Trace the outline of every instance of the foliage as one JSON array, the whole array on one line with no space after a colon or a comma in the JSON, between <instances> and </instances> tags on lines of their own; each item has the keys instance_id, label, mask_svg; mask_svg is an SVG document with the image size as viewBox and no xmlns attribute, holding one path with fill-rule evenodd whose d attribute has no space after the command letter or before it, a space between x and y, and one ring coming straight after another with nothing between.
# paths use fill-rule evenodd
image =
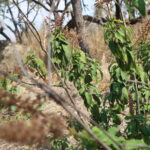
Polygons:
<instances>
[{"instance_id":1,"label":"foliage","mask_svg":"<svg viewBox=\"0 0 150 150\"><path fill-rule=\"evenodd\" d=\"M148 118L142 115L136 115L134 116L128 116L127 115L126 120L129 120L128 125L126 129L126 132L129 138L141 139L143 138L145 142L145 143L150 144L150 125L147 124L148 121L150 121L150 118Z\"/></svg>"},{"instance_id":2,"label":"foliage","mask_svg":"<svg viewBox=\"0 0 150 150\"><path fill-rule=\"evenodd\" d=\"M116 60L117 61L110 65L109 69L112 81L110 88L110 92L107 99L111 107L109 109L110 114L112 114L111 118L112 118L123 111L129 106L131 116L125 117L128 121L127 126L128 136L134 138L144 139L145 142L149 144L148 139L146 132L149 134L150 129L148 123L149 119L145 116L147 111L149 114L149 106L150 90L150 86L146 83L149 83L149 70L148 72L147 67L149 60L148 42L144 41L140 42L139 46L135 52L133 44L134 45L130 36L130 30L128 27L124 27L121 21L113 19L105 26L105 39L107 42L111 51L115 57ZM119 125L121 121L118 117L112 122ZM142 120L142 112L144 116ZM144 60L147 63L143 63Z\"/></svg>"},{"instance_id":3,"label":"foliage","mask_svg":"<svg viewBox=\"0 0 150 150\"><path fill-rule=\"evenodd\" d=\"M126 27L124 26L122 21L114 19L111 19L106 25L105 27L106 31L104 37L113 55L114 55L119 66L123 71L128 71L135 68L134 56L132 51L132 47L133 43L131 39L131 34L132 32L129 27Z\"/></svg>"},{"instance_id":4,"label":"foliage","mask_svg":"<svg viewBox=\"0 0 150 150\"><path fill-rule=\"evenodd\" d=\"M17 86L13 84L13 80L12 80L8 78L0 78L0 88L2 88L6 90L8 92L13 93L17 93L19 89L18 88ZM14 74L10 75L13 77L17 77L19 75Z\"/></svg>"},{"instance_id":5,"label":"foliage","mask_svg":"<svg viewBox=\"0 0 150 150\"><path fill-rule=\"evenodd\" d=\"M66 79L74 83L74 84L82 98L83 98L85 106L93 112L92 115L96 117L99 113L99 110L94 108L96 108L100 104L101 94L94 84L95 83L99 81L98 79L98 75L102 75L99 64L96 60L88 57L83 51L79 50L70 50L69 44L67 40L60 30L56 30L53 34L53 39L52 43L53 55L52 59L53 63L57 66L61 73L61 76ZM95 109L94 113L93 109Z\"/></svg>"},{"instance_id":6,"label":"foliage","mask_svg":"<svg viewBox=\"0 0 150 150\"><path fill-rule=\"evenodd\" d=\"M24 64L32 70L32 72L34 72L36 76L38 76L45 80L47 72L46 67L43 61L44 60L41 60L38 56L33 53L33 51L30 51L28 55L25 60Z\"/></svg>"},{"instance_id":7,"label":"foliage","mask_svg":"<svg viewBox=\"0 0 150 150\"><path fill-rule=\"evenodd\" d=\"M149 76L150 79L150 69L149 71L150 65L150 50L149 52L150 46L150 39L146 40L142 40L139 42L139 46L137 50L138 52L137 53L139 61L141 62L144 70Z\"/></svg>"},{"instance_id":8,"label":"foliage","mask_svg":"<svg viewBox=\"0 0 150 150\"><path fill-rule=\"evenodd\" d=\"M131 2L127 0L125 0L125 3L127 7L127 9L129 12L129 13L133 14L135 8L136 9L137 9L142 16L146 16L146 4L145 0L132 0Z\"/></svg>"},{"instance_id":9,"label":"foliage","mask_svg":"<svg viewBox=\"0 0 150 150\"><path fill-rule=\"evenodd\" d=\"M149 120L145 115L142 120L142 114L138 114L137 98L141 99L140 100L140 113L142 112L143 106L147 106L147 104L149 97L149 86L145 83L149 83L149 78L148 71L143 68L140 61L143 61L143 57L137 53L133 50L134 48L132 40L132 36L130 28L124 26L122 21L112 19L106 24L105 29L105 39L108 44L111 51L116 58L116 62L112 63L109 68L112 81L110 88L110 93L106 97L106 99L102 105L100 105L101 101L101 94L97 88L93 85L94 81L98 81L97 74L99 70L100 72L98 63L95 60L88 57L82 52L78 50L74 50L70 53L69 45L67 40L59 30L56 30L53 35L54 36L52 44L53 52L53 61L60 71L63 78L68 79L73 82L79 93L83 99L86 107L91 110L91 116L96 122L103 124L104 129L108 129L108 133L118 142L126 145L126 149L136 149L136 145L132 147L128 146L133 144L137 142L143 143L142 138L149 145L149 125L147 124ZM122 132L120 137L113 135L110 126L114 126L118 127L121 123L123 119L118 116L127 108L129 104L131 116L127 116L126 119L128 121L126 130L124 134ZM93 150L98 148L97 144L83 131L80 137L83 141L81 149L93 149ZM103 134L97 133L98 131L94 129L96 135L99 134L100 139L104 139L104 143L106 143L114 149L118 149L114 143L109 141L106 136L106 141ZM136 79L141 83L136 90ZM138 47L142 50L143 46ZM123 135L126 137L124 139ZM134 139L139 139L139 141ZM59 44L57 43L59 40Z\"/></svg>"},{"instance_id":10,"label":"foliage","mask_svg":"<svg viewBox=\"0 0 150 150\"><path fill-rule=\"evenodd\" d=\"M69 146L69 142L68 142L67 138L62 139L53 141L53 143L52 144L54 149L57 150L75 150L73 147Z\"/></svg>"},{"instance_id":11,"label":"foliage","mask_svg":"<svg viewBox=\"0 0 150 150\"><path fill-rule=\"evenodd\" d=\"M116 142L115 144L114 141L110 140L111 139L107 137L106 134L105 134L100 130L96 127L93 127L92 129L94 134L98 136L101 140L112 148L112 149L117 150L121 149L124 150L122 149L129 150L136 150L137 146L137 143L143 144L145 143L141 140L129 139L128 140L123 137L117 135L117 128L113 127L109 128L108 132L111 136ZM94 150L98 150L99 148L99 147L95 141L89 136L88 135L84 130L83 132L79 134L79 136L82 140L81 149ZM143 150L148 150L148 148L143 148ZM121 144L118 144L119 143Z\"/></svg>"}]
</instances>

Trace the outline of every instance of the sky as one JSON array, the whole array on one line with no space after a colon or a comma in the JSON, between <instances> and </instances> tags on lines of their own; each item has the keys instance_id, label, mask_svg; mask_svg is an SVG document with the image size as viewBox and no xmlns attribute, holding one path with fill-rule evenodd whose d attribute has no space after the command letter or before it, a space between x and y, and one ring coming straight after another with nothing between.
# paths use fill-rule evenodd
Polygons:
<instances>
[{"instance_id":1,"label":"sky","mask_svg":"<svg viewBox=\"0 0 150 150\"><path fill-rule=\"evenodd\" d=\"M95 0L84 0L84 4L85 3L87 7L85 8L83 8L83 14L93 15L94 11L94 4ZM47 16L47 12L46 12L43 10L41 10L35 21L36 28L39 29L41 25L41 22L42 24L44 18ZM5 29L4 31L8 36L9 34L9 37L13 40L15 40L15 37L14 36L9 30ZM21 7L23 11L25 11L27 6L25 5L27 4L23 4L19 7ZM18 12L16 8L15 9L14 7L13 12L15 15L16 18L17 16L17 14ZM8 25L12 26L11 22L9 20L5 20ZM59 7L60 7L60 9L64 6L63 1L62 2ZM4 39L0 34L0 40ZM31 20L34 15L34 12L33 15L31 13Z\"/></svg>"}]
</instances>

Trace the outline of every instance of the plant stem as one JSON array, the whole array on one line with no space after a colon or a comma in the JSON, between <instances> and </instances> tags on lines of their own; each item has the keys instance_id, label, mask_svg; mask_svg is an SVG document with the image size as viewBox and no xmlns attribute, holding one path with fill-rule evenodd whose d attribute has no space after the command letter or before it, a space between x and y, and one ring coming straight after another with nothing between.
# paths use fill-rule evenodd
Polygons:
<instances>
[{"instance_id":1,"label":"plant stem","mask_svg":"<svg viewBox=\"0 0 150 150\"><path fill-rule=\"evenodd\" d=\"M138 90L138 86L136 76L134 72L135 85L136 95L136 114L140 114L140 103Z\"/></svg>"}]
</instances>

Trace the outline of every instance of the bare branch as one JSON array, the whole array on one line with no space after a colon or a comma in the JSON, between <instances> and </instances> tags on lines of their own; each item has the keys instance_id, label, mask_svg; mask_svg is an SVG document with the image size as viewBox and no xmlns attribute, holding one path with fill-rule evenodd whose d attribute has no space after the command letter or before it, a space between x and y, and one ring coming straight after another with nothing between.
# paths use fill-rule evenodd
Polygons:
<instances>
[{"instance_id":1,"label":"bare branch","mask_svg":"<svg viewBox=\"0 0 150 150\"><path fill-rule=\"evenodd\" d=\"M50 9L48 9L45 5L40 2L36 0L33 0L33 2L34 2L42 7L47 11L48 11L49 13Z\"/></svg>"},{"instance_id":2,"label":"bare branch","mask_svg":"<svg viewBox=\"0 0 150 150\"><path fill-rule=\"evenodd\" d=\"M32 33L39 43L42 49L47 54L46 50L44 48L42 43L42 41L40 36L36 28L33 26L33 24L30 22L29 19L26 17L26 15L22 12L22 10L19 8L19 6L16 4L16 2L13 0L13 2L16 6L18 8L19 12L22 14L23 18L25 18L26 19L26 21L27 22ZM31 27L33 27L31 28ZM33 31L33 30L35 30ZM34 32L36 32L34 33ZM35 34L35 33L37 33Z\"/></svg>"},{"instance_id":3,"label":"bare branch","mask_svg":"<svg viewBox=\"0 0 150 150\"><path fill-rule=\"evenodd\" d=\"M5 36L6 40L11 41L11 39L7 36L8 35L4 33L3 28L4 27L0 28L0 33L4 38Z\"/></svg>"},{"instance_id":4,"label":"bare branch","mask_svg":"<svg viewBox=\"0 0 150 150\"><path fill-rule=\"evenodd\" d=\"M15 19L12 11L10 7L9 1L7 0L7 4L8 10L11 16L13 25L14 25L15 29L16 32L15 33L17 39L18 37L17 41L18 39L20 43L22 41L18 27L18 26Z\"/></svg>"}]
</instances>

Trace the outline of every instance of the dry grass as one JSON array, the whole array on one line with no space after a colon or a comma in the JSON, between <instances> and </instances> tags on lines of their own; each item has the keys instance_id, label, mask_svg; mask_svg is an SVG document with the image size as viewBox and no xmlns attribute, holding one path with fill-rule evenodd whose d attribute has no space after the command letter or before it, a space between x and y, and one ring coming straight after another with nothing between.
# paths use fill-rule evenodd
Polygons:
<instances>
[{"instance_id":1,"label":"dry grass","mask_svg":"<svg viewBox=\"0 0 150 150\"><path fill-rule=\"evenodd\" d=\"M99 28L88 30L90 31L87 34L86 39L89 45L91 55L100 63L102 72L103 72L103 80L98 87L101 91L106 90L104 89L108 88L110 81L110 77L108 69L109 64L111 63L112 59L113 58L109 49L105 43L104 38L104 36L103 29L99 27Z\"/></svg>"},{"instance_id":2,"label":"dry grass","mask_svg":"<svg viewBox=\"0 0 150 150\"><path fill-rule=\"evenodd\" d=\"M44 57L45 55L45 54L42 49L40 44L39 43L39 42L31 32L27 33L29 34L23 34L22 36L22 40L23 38L22 44L27 47L31 50L35 50L37 55L41 56L39 57ZM41 43L44 49L46 50L47 48L47 35L45 27L43 25L43 29L42 27L38 32L40 36L40 39L42 43ZM38 37L36 33L34 34Z\"/></svg>"},{"instance_id":3,"label":"dry grass","mask_svg":"<svg viewBox=\"0 0 150 150\"><path fill-rule=\"evenodd\" d=\"M39 30L37 30L38 34L31 28L32 29L32 33L30 29L27 33L23 33L22 38L22 44L23 44L30 47L32 49L38 50L40 49L40 45L38 41L38 40L42 39L41 40L44 47L45 49L47 42L47 32L45 23L43 23L43 24ZM40 39L39 38L40 35ZM36 38L37 36L37 40Z\"/></svg>"},{"instance_id":4,"label":"dry grass","mask_svg":"<svg viewBox=\"0 0 150 150\"><path fill-rule=\"evenodd\" d=\"M99 8L101 8L103 4L107 3L107 4L113 0L99 0L95 2L95 6Z\"/></svg>"},{"instance_id":5,"label":"dry grass","mask_svg":"<svg viewBox=\"0 0 150 150\"><path fill-rule=\"evenodd\" d=\"M29 47L19 44L10 44L6 47L5 48L1 54L0 54L3 58L4 59L0 60L0 68L10 73L20 73L21 75L21 70L19 69L15 54L14 53L14 47L15 49L18 53L19 53L22 60L25 60L23 59L27 56L27 52L30 50Z\"/></svg>"},{"instance_id":6,"label":"dry grass","mask_svg":"<svg viewBox=\"0 0 150 150\"><path fill-rule=\"evenodd\" d=\"M72 46L73 49L80 49L79 43L78 42L79 37L80 39L79 35L76 35L78 34L74 31L73 30L69 31L67 29L63 29L62 31L65 36L69 41L71 46Z\"/></svg>"},{"instance_id":7,"label":"dry grass","mask_svg":"<svg viewBox=\"0 0 150 150\"><path fill-rule=\"evenodd\" d=\"M108 63L110 58L110 53L104 41L103 34L103 30L101 28L94 30L96 29L92 29L91 31L90 27L86 27L87 33L86 37L85 37L89 45L90 50L93 57L97 59L97 60L101 62L102 61L100 61L103 56L103 53L108 59ZM28 37L25 35L23 35L23 44L26 46L30 47L30 49L36 50L39 55L44 55L40 53L43 53L38 42L35 38L31 32L28 36ZM66 30L62 30L66 37L70 42L73 48L75 49L79 49L78 38L80 37L73 31L68 31L65 29ZM39 31L39 35L40 35L42 42L43 45L46 50L48 44L47 41L47 35L46 30L44 25Z\"/></svg>"},{"instance_id":8,"label":"dry grass","mask_svg":"<svg viewBox=\"0 0 150 150\"><path fill-rule=\"evenodd\" d=\"M22 145L35 145L39 146L44 145L51 141L52 140L57 139L64 136L67 132L66 133L67 129L63 119L55 114L53 114L53 116L42 117L40 116L32 117L32 119L28 120L15 121L11 121L5 124L0 126L0 138L7 141L11 143L11 142L18 143ZM59 124L58 122L59 119Z\"/></svg>"},{"instance_id":9,"label":"dry grass","mask_svg":"<svg viewBox=\"0 0 150 150\"><path fill-rule=\"evenodd\" d=\"M142 20L140 20L142 21L136 24L131 26L132 31L133 30L135 38L134 39L135 46L140 40L145 40L149 38L150 36L150 19L146 19L146 18Z\"/></svg>"},{"instance_id":10,"label":"dry grass","mask_svg":"<svg viewBox=\"0 0 150 150\"><path fill-rule=\"evenodd\" d=\"M109 50L106 44L105 43L103 34L103 30L100 28L95 30L94 30L87 34L86 39L89 45L90 51L93 57L99 61L101 63L102 63L102 59L104 56L102 55L105 55L106 59L106 63L109 62L111 55Z\"/></svg>"},{"instance_id":11,"label":"dry grass","mask_svg":"<svg viewBox=\"0 0 150 150\"><path fill-rule=\"evenodd\" d=\"M66 122L64 118L58 115L53 113L49 114L44 114L40 111L38 109L39 106L41 106L41 101L40 103L39 97L36 101L23 100L19 97L17 97L14 95L6 92L1 89L0 94L0 103L4 108L4 106L8 108L8 109L12 106L16 106L16 109L14 113L17 112L21 111L23 115L32 114L31 116L32 116L30 120L16 120L5 122L0 126L0 139L6 140L7 142L14 143L18 143L22 145L34 145L39 147L40 146L46 145L52 140L64 137L68 134L66 124ZM1 120L1 124L2 122L4 120Z\"/></svg>"}]
</instances>

